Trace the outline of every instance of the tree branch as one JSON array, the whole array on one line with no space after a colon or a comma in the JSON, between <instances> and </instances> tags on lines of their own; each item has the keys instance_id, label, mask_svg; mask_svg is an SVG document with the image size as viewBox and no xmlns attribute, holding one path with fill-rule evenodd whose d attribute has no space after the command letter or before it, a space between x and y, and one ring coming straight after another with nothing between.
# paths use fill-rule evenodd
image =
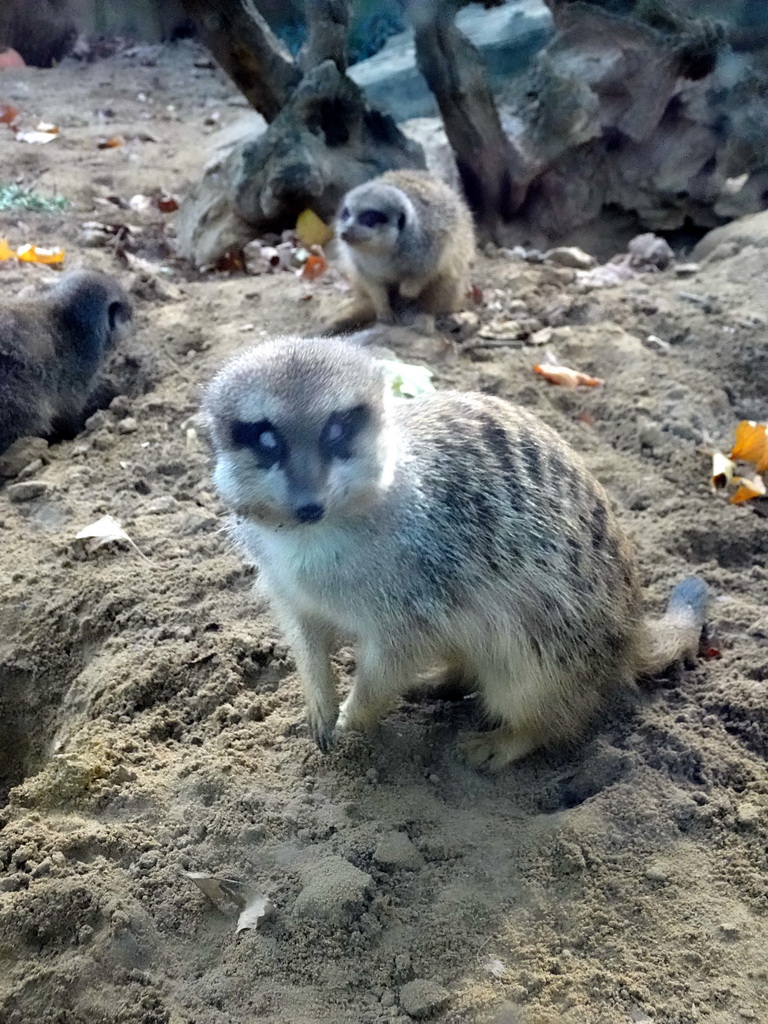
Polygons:
<instances>
[{"instance_id":1,"label":"tree branch","mask_svg":"<svg viewBox=\"0 0 768 1024\"><path fill-rule=\"evenodd\" d=\"M525 197L526 180L520 161L502 128L483 59L477 49L455 25L454 17L465 0L406 0L407 10L414 29L417 63L437 101L443 120L447 137L453 149L466 198L474 214L481 237L500 241L503 227L510 222Z\"/></svg>"},{"instance_id":2,"label":"tree branch","mask_svg":"<svg viewBox=\"0 0 768 1024\"><path fill-rule=\"evenodd\" d=\"M214 5L207 0L181 0L182 7L196 25L202 41L252 106L270 123L275 118L302 77L301 71L255 6L253 0L218 0Z\"/></svg>"},{"instance_id":3,"label":"tree branch","mask_svg":"<svg viewBox=\"0 0 768 1024\"><path fill-rule=\"evenodd\" d=\"M350 3L346 0L306 0L305 9L308 28L308 38L297 59L305 73L326 60L333 60L340 72L345 72L347 65L347 42L350 18Z\"/></svg>"}]
</instances>

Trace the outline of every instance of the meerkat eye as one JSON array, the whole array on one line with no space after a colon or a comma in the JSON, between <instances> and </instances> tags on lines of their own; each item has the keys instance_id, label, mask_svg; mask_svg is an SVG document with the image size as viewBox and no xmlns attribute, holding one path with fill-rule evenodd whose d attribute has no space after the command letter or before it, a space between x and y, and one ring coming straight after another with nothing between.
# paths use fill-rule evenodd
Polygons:
<instances>
[{"instance_id":1,"label":"meerkat eye","mask_svg":"<svg viewBox=\"0 0 768 1024\"><path fill-rule=\"evenodd\" d=\"M342 220L345 220L349 219L350 213L348 207L344 207L342 211L341 216Z\"/></svg>"},{"instance_id":2,"label":"meerkat eye","mask_svg":"<svg viewBox=\"0 0 768 1024\"><path fill-rule=\"evenodd\" d=\"M242 421L234 421L231 428L232 443L237 447L246 447L252 450L258 457L263 466L268 466L280 461L285 457L285 446L278 432L267 419L254 423Z\"/></svg>"},{"instance_id":3,"label":"meerkat eye","mask_svg":"<svg viewBox=\"0 0 768 1024\"><path fill-rule=\"evenodd\" d=\"M358 216L358 222L363 226L371 228L387 223L388 217L379 210L369 209L361 212Z\"/></svg>"},{"instance_id":4,"label":"meerkat eye","mask_svg":"<svg viewBox=\"0 0 768 1024\"><path fill-rule=\"evenodd\" d=\"M350 458L352 454L352 443L367 423L371 414L367 406L359 405L351 409L335 413L330 416L323 429L320 439L320 449L327 457L345 460Z\"/></svg>"}]
</instances>

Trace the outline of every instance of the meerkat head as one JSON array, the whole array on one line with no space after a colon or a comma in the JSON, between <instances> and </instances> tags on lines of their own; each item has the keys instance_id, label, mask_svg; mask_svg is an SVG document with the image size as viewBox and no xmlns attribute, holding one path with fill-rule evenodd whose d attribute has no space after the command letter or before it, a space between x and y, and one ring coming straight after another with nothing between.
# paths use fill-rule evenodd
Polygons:
<instances>
[{"instance_id":1,"label":"meerkat head","mask_svg":"<svg viewBox=\"0 0 768 1024\"><path fill-rule=\"evenodd\" d=\"M58 329L56 333L60 346L66 347L59 354L62 359L73 364L73 368L86 375L98 367L104 354L131 332L133 312L127 294L113 277L93 271L75 271L64 276L48 293L52 315Z\"/></svg>"},{"instance_id":2,"label":"meerkat head","mask_svg":"<svg viewBox=\"0 0 768 1024\"><path fill-rule=\"evenodd\" d=\"M374 254L386 254L394 249L407 225L413 222L416 215L411 201L401 189L391 185L373 181L358 186L346 195L337 216L337 234L341 241L354 249Z\"/></svg>"},{"instance_id":3,"label":"meerkat head","mask_svg":"<svg viewBox=\"0 0 768 1024\"><path fill-rule=\"evenodd\" d=\"M321 522L332 523L360 513L374 502L385 483L388 449L384 416L384 379L377 364L363 351L345 342L323 339L282 338L273 340L241 354L223 368L207 389L203 409L216 459L214 482L219 494L237 515L264 526L297 528Z\"/></svg>"}]
</instances>

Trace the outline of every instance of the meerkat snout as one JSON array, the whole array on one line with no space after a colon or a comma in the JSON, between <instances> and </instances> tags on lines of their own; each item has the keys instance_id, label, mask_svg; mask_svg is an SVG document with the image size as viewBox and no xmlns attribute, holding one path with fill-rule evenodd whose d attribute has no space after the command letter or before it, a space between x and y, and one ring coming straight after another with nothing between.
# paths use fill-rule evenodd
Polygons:
<instances>
[{"instance_id":1,"label":"meerkat snout","mask_svg":"<svg viewBox=\"0 0 768 1024\"><path fill-rule=\"evenodd\" d=\"M370 185L362 185L348 194L337 219L337 232L341 240L348 245L365 251L385 253L390 252L396 247L401 232L405 229L409 213L413 216L412 206L400 190L393 188L375 188Z\"/></svg>"},{"instance_id":2,"label":"meerkat snout","mask_svg":"<svg viewBox=\"0 0 768 1024\"><path fill-rule=\"evenodd\" d=\"M286 359L269 359L270 344L258 347L262 371L259 375L222 373L211 384L205 402L208 426L217 459L214 478L218 490L237 513L259 523L297 528L330 523L359 512L373 500L381 480L386 454L380 428L384 398L384 382L370 361L360 356L361 375L357 381L347 374L335 382L330 378L314 402L306 385L308 349L298 343ZM246 368L253 359L253 353L244 353L236 364Z\"/></svg>"}]
</instances>

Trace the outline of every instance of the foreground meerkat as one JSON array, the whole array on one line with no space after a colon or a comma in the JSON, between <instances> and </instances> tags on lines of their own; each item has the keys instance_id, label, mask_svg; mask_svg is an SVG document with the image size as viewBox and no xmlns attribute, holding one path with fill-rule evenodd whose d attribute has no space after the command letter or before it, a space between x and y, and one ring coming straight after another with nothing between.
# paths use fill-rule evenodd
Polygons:
<instances>
[{"instance_id":1,"label":"foreground meerkat","mask_svg":"<svg viewBox=\"0 0 768 1024\"><path fill-rule=\"evenodd\" d=\"M450 676L476 688L496 729L474 735L466 746L471 763L497 769L539 748L577 738L608 694L696 653L705 617L707 586L695 577L677 585L663 619L643 621L635 559L602 488L579 457L555 432L524 410L487 395L444 392L404 401L387 396L379 366L363 349L340 340L285 338L266 343L233 359L209 385L203 404L216 457L214 483L233 514L233 535L260 570L260 578L292 649L305 692L310 733L325 751L339 732L368 729L426 668L441 665ZM351 692L339 708L330 654L342 639L357 643L357 672Z\"/></svg>"},{"instance_id":2,"label":"foreground meerkat","mask_svg":"<svg viewBox=\"0 0 768 1024\"><path fill-rule=\"evenodd\" d=\"M0 454L22 436L71 437L77 433L104 356L127 331L132 317L132 309L127 295L115 279L97 272L75 271L67 274L48 290L3 301L0 305Z\"/></svg>"},{"instance_id":3,"label":"foreground meerkat","mask_svg":"<svg viewBox=\"0 0 768 1024\"><path fill-rule=\"evenodd\" d=\"M421 323L427 330L433 326L435 315L447 314L457 309L468 287L468 271L475 252L475 241L472 217L464 201L447 185L422 170L398 170L388 172L351 190L344 198L338 214L336 228L342 263L354 284L356 312L350 313L347 319L365 319L366 311L384 322Z\"/></svg>"}]
</instances>

